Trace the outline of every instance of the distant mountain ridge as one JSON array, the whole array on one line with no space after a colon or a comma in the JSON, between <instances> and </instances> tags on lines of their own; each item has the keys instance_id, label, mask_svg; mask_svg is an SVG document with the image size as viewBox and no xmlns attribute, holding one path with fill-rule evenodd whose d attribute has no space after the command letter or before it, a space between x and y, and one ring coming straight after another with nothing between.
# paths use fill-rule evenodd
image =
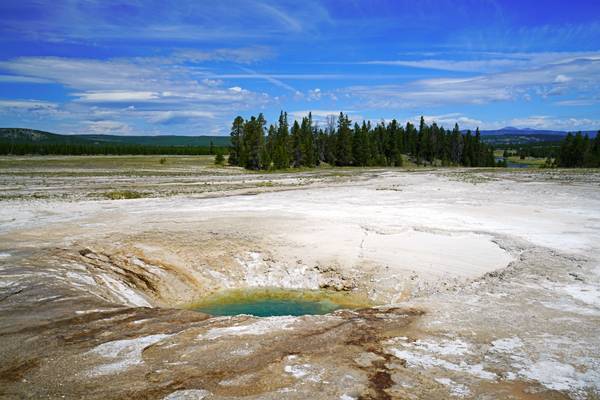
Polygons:
<instances>
[{"instance_id":1,"label":"distant mountain ridge","mask_svg":"<svg viewBox=\"0 0 600 400\"><path fill-rule=\"evenodd\" d=\"M505 127L497 130L481 130L482 141L487 144L494 145L515 145L524 144L547 143L551 142L558 143L562 141L567 136L568 132L555 130L541 130L530 128L525 128ZM590 138L594 138L598 132L595 131L582 131L582 134L587 134Z\"/></svg>"},{"instance_id":2,"label":"distant mountain ridge","mask_svg":"<svg viewBox=\"0 0 600 400\"><path fill-rule=\"evenodd\" d=\"M229 146L230 141L228 136L188 136L172 135L150 136L126 136L97 134L83 135L64 135L43 131L24 128L0 128L0 141L6 142L23 143L57 144L108 145L112 144L133 145L162 146L209 146L211 142L218 147L225 146Z\"/></svg>"},{"instance_id":3,"label":"distant mountain ridge","mask_svg":"<svg viewBox=\"0 0 600 400\"><path fill-rule=\"evenodd\" d=\"M524 135L530 134L543 135L547 135L566 136L567 132L566 131L552 130L542 130L530 128L521 128L509 127L505 127L500 129L494 130L482 130L480 131L482 135Z\"/></svg>"},{"instance_id":4,"label":"distant mountain ridge","mask_svg":"<svg viewBox=\"0 0 600 400\"><path fill-rule=\"evenodd\" d=\"M523 128L519 128L507 126L499 129L491 130L480 130L481 136L488 135L552 135L564 137L570 132L573 133L580 132L578 131L566 131L545 129ZM598 130L591 130L581 131L582 134L587 134L591 137L595 137L595 136L600 129ZM463 128L462 132L466 132L467 130ZM471 132L475 132L472 129Z\"/></svg>"}]
</instances>

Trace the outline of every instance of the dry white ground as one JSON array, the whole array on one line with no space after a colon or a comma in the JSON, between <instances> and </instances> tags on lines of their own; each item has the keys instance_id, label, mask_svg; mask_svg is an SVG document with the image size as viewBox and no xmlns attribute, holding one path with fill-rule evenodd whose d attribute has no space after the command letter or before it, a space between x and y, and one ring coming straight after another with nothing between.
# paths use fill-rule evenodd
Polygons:
<instances>
[{"instance_id":1,"label":"dry white ground","mask_svg":"<svg viewBox=\"0 0 600 400\"><path fill-rule=\"evenodd\" d=\"M0 203L0 311L0 354L6 386L0 393L9 398L27 396L117 398L128 395L150 398L448 398L597 398L600 391L600 179L598 172L543 171L441 170L432 171L370 170L339 174L269 175L218 174L228 187L204 195L199 193L116 201L16 199ZM181 307L220 289L248 287L328 288L371 301L379 307L353 314L346 311L327 316L259 319L244 317L206 319L198 313L168 311L165 307ZM139 178L155 182L158 194L166 184L163 178ZM208 172L193 183L217 182ZM236 183L259 182L250 191ZM320 343L318 350L311 347L311 340Z\"/></svg>"}]
</instances>

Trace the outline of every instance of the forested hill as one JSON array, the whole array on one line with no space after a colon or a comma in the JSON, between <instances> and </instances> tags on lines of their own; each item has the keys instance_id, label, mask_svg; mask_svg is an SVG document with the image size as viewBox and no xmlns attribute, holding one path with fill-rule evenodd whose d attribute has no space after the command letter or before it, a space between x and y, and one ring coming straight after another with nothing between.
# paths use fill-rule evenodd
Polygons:
<instances>
[{"instance_id":1,"label":"forested hill","mask_svg":"<svg viewBox=\"0 0 600 400\"><path fill-rule=\"evenodd\" d=\"M211 142L216 147L224 147L229 146L230 142L229 137L223 136L180 136L172 135L150 136L129 136L107 135L63 135L43 131L21 128L0 128L0 142L9 142L23 144L70 144L91 145L95 144L100 145L134 145L157 146L210 146Z\"/></svg>"},{"instance_id":2,"label":"forested hill","mask_svg":"<svg viewBox=\"0 0 600 400\"><path fill-rule=\"evenodd\" d=\"M512 133L490 134L489 131L481 131L481 139L483 143L496 146L507 145L536 144L542 144L546 143L549 144L562 142L567 134L563 133L559 135L557 134L522 133Z\"/></svg>"},{"instance_id":3,"label":"forested hill","mask_svg":"<svg viewBox=\"0 0 600 400\"><path fill-rule=\"evenodd\" d=\"M18 128L0 128L0 154L17 155L37 154L42 155L181 155L206 155L227 152L230 141L229 137L209 136L141 136L91 135L61 135L37 130Z\"/></svg>"},{"instance_id":4,"label":"forested hill","mask_svg":"<svg viewBox=\"0 0 600 400\"><path fill-rule=\"evenodd\" d=\"M527 128L504 127L496 130L481 130L482 141L487 144L496 146L509 145L523 145L546 144L556 144L562 142L569 133L565 131L533 129ZM596 136L597 131L582 131L583 136L587 134L591 139Z\"/></svg>"}]
</instances>

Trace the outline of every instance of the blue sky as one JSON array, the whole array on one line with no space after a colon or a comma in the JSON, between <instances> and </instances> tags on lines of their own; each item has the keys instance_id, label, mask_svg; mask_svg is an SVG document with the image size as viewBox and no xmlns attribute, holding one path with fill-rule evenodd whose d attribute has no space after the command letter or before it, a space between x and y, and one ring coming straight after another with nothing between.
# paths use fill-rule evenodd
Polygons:
<instances>
[{"instance_id":1,"label":"blue sky","mask_svg":"<svg viewBox=\"0 0 600 400\"><path fill-rule=\"evenodd\" d=\"M272 122L282 108L297 118L311 110L318 122L342 110L354 120L415 120L421 115L449 127L458 121L461 127L491 129L509 126L567 130L600 129L600 1L446 1L442 0L338 1L260 1L256 0L216 1L115 1L111 0L55 1L3 0L0 4L0 126L28 127L62 133L225 135L235 115L249 116L261 112Z\"/></svg>"}]
</instances>

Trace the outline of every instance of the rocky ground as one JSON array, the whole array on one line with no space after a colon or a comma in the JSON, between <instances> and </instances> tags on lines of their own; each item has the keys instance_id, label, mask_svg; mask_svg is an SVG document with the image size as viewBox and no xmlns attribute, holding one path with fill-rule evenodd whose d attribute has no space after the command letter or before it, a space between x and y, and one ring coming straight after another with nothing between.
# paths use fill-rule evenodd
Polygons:
<instances>
[{"instance_id":1,"label":"rocky ground","mask_svg":"<svg viewBox=\"0 0 600 400\"><path fill-rule=\"evenodd\" d=\"M64 159L0 159L0 181L6 189L0 204L0 398L179 399L444 399L448 398L509 399L594 399L600 396L600 176L594 171L329 169L285 174L249 174L236 168L216 168L189 158L171 159L165 166L150 158L123 159L94 157L87 161ZM260 287L321 289L344 295L365 307L319 316L255 318L249 316L213 317L189 310L194 303L221 290ZM107 200L103 193L128 190L139 192L141 199Z\"/></svg>"}]
</instances>

